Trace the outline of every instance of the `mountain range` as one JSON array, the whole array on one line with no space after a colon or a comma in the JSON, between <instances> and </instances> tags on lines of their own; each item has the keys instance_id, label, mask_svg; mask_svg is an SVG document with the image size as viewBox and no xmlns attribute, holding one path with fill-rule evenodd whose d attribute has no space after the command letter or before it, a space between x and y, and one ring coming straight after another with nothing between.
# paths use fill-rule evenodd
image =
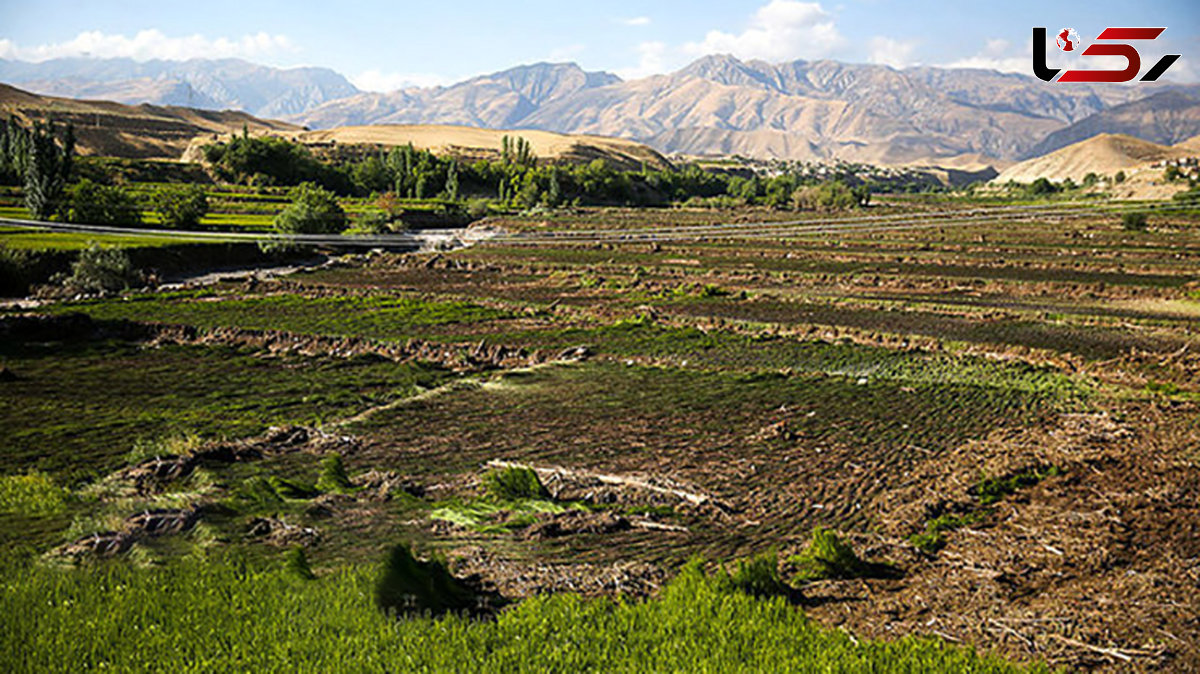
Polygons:
<instances>
[{"instance_id":1,"label":"mountain range","mask_svg":"<svg viewBox=\"0 0 1200 674\"><path fill-rule=\"evenodd\" d=\"M769 63L713 54L672 73L625 81L611 73L587 71L572 63L524 65L443 87L409 88L387 93L361 92L335 71L321 68L273 69L234 59L138 62L126 59L59 59L35 64L0 60L0 80L45 94L214 109L233 108L314 128L375 124L454 124L489 128L534 129L635 139L664 152L694 155L739 155L807 160L840 159L886 164L1005 163L1048 152L1100 132L1122 133L1164 144L1195 135L1200 104L1200 85L1053 85L1027 76L986 70L919 67L904 69L827 60Z\"/></svg>"}]
</instances>

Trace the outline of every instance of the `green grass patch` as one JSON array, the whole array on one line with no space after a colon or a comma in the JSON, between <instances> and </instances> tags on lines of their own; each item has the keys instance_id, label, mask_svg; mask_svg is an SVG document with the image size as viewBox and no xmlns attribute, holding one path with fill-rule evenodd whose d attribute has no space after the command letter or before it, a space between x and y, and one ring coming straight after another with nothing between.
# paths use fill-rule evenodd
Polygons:
<instances>
[{"instance_id":1,"label":"green grass patch","mask_svg":"<svg viewBox=\"0 0 1200 674\"><path fill-rule=\"evenodd\" d=\"M908 540L916 548L927 554L934 554L946 546L945 533L951 531L974 524L982 520L986 515L986 511L974 511L963 514L957 514L947 513L926 522L924 531L910 536Z\"/></svg>"},{"instance_id":2,"label":"green grass patch","mask_svg":"<svg viewBox=\"0 0 1200 674\"><path fill-rule=\"evenodd\" d=\"M36 516L60 513L66 508L71 498L70 492L56 484L52 477L42 472L33 471L25 474L0 476L0 513Z\"/></svg>"},{"instance_id":3,"label":"green grass patch","mask_svg":"<svg viewBox=\"0 0 1200 674\"><path fill-rule=\"evenodd\" d=\"M0 397L0 445L9 448L0 458L0 469L12 472L33 468L80 477L93 477L118 467L138 439L193 434L205 439L249 436L280 424L318 425L434 387L451 377L451 372L414 363L291 356L265 358L254 352L225 347L172 346L150 349L121 342L99 343L0 344L0 355L20 379L4 383L4 395Z\"/></svg>"},{"instance_id":4,"label":"green grass patch","mask_svg":"<svg viewBox=\"0 0 1200 674\"><path fill-rule=\"evenodd\" d=\"M244 298L209 293L202 302L181 294L136 295L120 299L58 304L46 309L53 313L83 312L98 320L125 320L173 323L207 328L228 327L268 330L280 330L308 334L398 340L416 336L420 329L459 323L473 323L510 318L509 312L462 301L437 301L391 295L380 295L313 298L295 295L278 295Z\"/></svg>"},{"instance_id":5,"label":"green grass patch","mask_svg":"<svg viewBox=\"0 0 1200 674\"><path fill-rule=\"evenodd\" d=\"M383 570L366 565L331 571L305 583L278 566L196 557L143 570L119 563L64 570L33 565L6 567L0 580L0 599L6 616L0 634L0 659L13 674L107 669L113 671L561 671L666 672L691 671L775 671L970 672L980 674L1049 670L1043 665L1021 665L926 637L870 642L815 624L781 598L759 599L734 590L690 565L654 599L641 602L620 602L567 595L532 598L486 622L450 614L440 618L418 617L397 621L378 609L373 598ZM389 567L422 578L407 560ZM418 595L427 585L403 586L401 594Z\"/></svg>"},{"instance_id":6,"label":"green grass patch","mask_svg":"<svg viewBox=\"0 0 1200 674\"><path fill-rule=\"evenodd\" d=\"M1031 468L1008 476L984 478L972 489L972 493L983 506L991 505L1014 493L1020 489L1033 486L1047 478L1057 476L1063 473L1062 469L1056 466Z\"/></svg>"},{"instance_id":7,"label":"green grass patch","mask_svg":"<svg viewBox=\"0 0 1200 674\"><path fill-rule=\"evenodd\" d=\"M483 482L485 489L490 496L501 501L508 501L524 499L539 499L544 500L549 498L549 494L537 475L532 469L519 467L506 467L492 470L484 475Z\"/></svg>"}]
</instances>

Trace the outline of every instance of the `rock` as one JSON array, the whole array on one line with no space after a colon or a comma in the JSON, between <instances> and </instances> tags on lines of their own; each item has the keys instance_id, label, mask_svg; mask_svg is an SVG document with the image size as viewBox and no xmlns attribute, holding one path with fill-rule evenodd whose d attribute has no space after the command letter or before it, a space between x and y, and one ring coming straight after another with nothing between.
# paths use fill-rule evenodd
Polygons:
<instances>
[{"instance_id":1,"label":"rock","mask_svg":"<svg viewBox=\"0 0 1200 674\"><path fill-rule=\"evenodd\" d=\"M297 545L308 547L316 544L320 538L320 532L314 528L289 524L282 519L267 517L260 517L252 519L246 532L248 538L262 539L266 544L282 547L289 547Z\"/></svg>"},{"instance_id":2,"label":"rock","mask_svg":"<svg viewBox=\"0 0 1200 674\"><path fill-rule=\"evenodd\" d=\"M361 489L365 497L374 501L389 501L393 493L400 491L419 498L424 496L424 488L410 479L392 471L384 471L372 470L353 479L352 484Z\"/></svg>"},{"instance_id":3,"label":"rock","mask_svg":"<svg viewBox=\"0 0 1200 674\"><path fill-rule=\"evenodd\" d=\"M525 534L526 539L546 539L578 534L605 534L627 530L632 525L622 516L608 512L595 512L579 510L572 510L543 517L540 521L527 528Z\"/></svg>"},{"instance_id":4,"label":"rock","mask_svg":"<svg viewBox=\"0 0 1200 674\"><path fill-rule=\"evenodd\" d=\"M198 511L194 509L153 509L140 512L127 518L125 522L127 532L136 536L148 536L153 537L173 533L180 533L190 530L196 524L199 519Z\"/></svg>"},{"instance_id":5,"label":"rock","mask_svg":"<svg viewBox=\"0 0 1200 674\"><path fill-rule=\"evenodd\" d=\"M113 532L100 532L81 538L58 549L57 554L78 559L85 557L109 557L129 551L137 538L127 532Z\"/></svg>"}]
</instances>

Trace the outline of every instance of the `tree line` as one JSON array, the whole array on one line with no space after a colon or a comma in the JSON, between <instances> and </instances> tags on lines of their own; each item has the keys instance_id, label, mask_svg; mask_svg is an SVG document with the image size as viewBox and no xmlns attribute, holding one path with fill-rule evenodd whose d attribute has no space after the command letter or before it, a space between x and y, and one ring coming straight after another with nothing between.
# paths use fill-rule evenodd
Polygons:
<instances>
[{"instance_id":1,"label":"tree line","mask_svg":"<svg viewBox=\"0 0 1200 674\"><path fill-rule=\"evenodd\" d=\"M704 170L694 165L663 169L620 170L600 159L585 164L559 165L539 161L526 138L503 136L498 160L465 161L455 156L439 156L410 144L379 151L363 158L337 163L320 161L305 146L277 137L252 137L246 131L225 142L206 146L205 157L220 178L239 184L293 186L310 181L340 196L368 196L389 193L400 199L439 199L456 202L468 198L487 198L508 206L526 209L540 205L554 207L569 204L600 205L657 206L690 201L716 200L710 205L745 204L784 208L841 209L868 204L871 187L846 174L824 181L786 171L778 175L748 177ZM837 183L839 187L820 187L826 183ZM804 187L819 188L797 194Z\"/></svg>"}]
</instances>

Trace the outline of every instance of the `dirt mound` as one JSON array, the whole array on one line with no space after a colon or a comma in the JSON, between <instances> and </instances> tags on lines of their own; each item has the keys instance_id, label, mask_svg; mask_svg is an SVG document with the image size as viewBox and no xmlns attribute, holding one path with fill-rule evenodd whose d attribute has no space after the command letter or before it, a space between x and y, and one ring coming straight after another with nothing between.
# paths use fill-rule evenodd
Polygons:
<instances>
[{"instance_id":1,"label":"dirt mound","mask_svg":"<svg viewBox=\"0 0 1200 674\"><path fill-rule=\"evenodd\" d=\"M609 512L595 512L580 510L569 510L561 513L546 514L539 517L539 521L529 526L524 533L526 539L549 539L578 534L604 534L627 530L631 527L630 522L623 516Z\"/></svg>"},{"instance_id":2,"label":"dirt mound","mask_svg":"<svg viewBox=\"0 0 1200 674\"><path fill-rule=\"evenodd\" d=\"M52 556L72 559L78 561L90 557L111 557L128 551L139 540L168 534L183 533L193 528L200 518L200 512L198 508L186 509L152 509L144 510L128 517L120 530L99 532L78 539L51 552Z\"/></svg>"},{"instance_id":3,"label":"dirt mound","mask_svg":"<svg viewBox=\"0 0 1200 674\"><path fill-rule=\"evenodd\" d=\"M453 551L450 556L450 566L456 575L477 578L485 588L499 592L503 596L510 599L521 598L555 592L570 592L588 596L610 596L616 594L642 598L655 593L668 579L667 572L656 566L642 562L617 562L609 565L595 564L547 564L502 558L479 547L471 547Z\"/></svg>"},{"instance_id":4,"label":"dirt mound","mask_svg":"<svg viewBox=\"0 0 1200 674\"><path fill-rule=\"evenodd\" d=\"M246 537L252 539L256 539L269 545L280 547L288 547L297 546L310 547L316 544L321 538L320 532L315 528L296 525L291 524L280 518L270 517L260 517L252 519L247 528Z\"/></svg>"}]
</instances>

